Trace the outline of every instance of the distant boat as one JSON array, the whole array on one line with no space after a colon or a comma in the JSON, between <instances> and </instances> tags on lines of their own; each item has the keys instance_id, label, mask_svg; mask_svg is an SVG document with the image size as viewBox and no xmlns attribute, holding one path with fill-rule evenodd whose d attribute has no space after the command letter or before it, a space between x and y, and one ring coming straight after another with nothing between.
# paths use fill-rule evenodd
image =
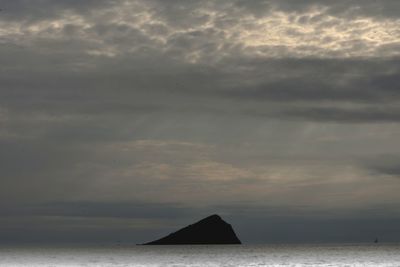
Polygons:
<instances>
[{"instance_id":1,"label":"distant boat","mask_svg":"<svg viewBox=\"0 0 400 267\"><path fill-rule=\"evenodd\" d=\"M379 242L377 237L374 241L374 243L378 243Z\"/></svg>"}]
</instances>

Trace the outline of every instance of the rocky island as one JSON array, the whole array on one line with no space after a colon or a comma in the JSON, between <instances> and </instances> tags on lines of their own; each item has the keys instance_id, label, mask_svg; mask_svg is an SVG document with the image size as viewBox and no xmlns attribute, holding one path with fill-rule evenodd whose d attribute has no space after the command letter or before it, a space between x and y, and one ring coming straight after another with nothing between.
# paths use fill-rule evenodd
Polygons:
<instances>
[{"instance_id":1,"label":"rocky island","mask_svg":"<svg viewBox=\"0 0 400 267\"><path fill-rule=\"evenodd\" d=\"M142 245L187 245L222 244L241 244L241 242L236 235L231 225L224 221L220 216L216 215L212 215L195 223L183 228L160 239L147 243Z\"/></svg>"}]
</instances>

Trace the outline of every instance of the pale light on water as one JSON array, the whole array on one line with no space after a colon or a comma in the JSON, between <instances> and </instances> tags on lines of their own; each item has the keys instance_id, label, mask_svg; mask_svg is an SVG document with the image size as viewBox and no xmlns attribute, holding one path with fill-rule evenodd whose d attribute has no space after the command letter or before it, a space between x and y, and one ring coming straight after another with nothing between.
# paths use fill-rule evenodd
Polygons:
<instances>
[{"instance_id":1,"label":"pale light on water","mask_svg":"<svg viewBox=\"0 0 400 267\"><path fill-rule=\"evenodd\" d=\"M134 266L172 266L176 267L185 266L305 266L400 266L400 245L390 244L366 245L354 244L337 245L252 245L210 246L89 246L23 247L0 247L0 267L25 266L37 267L42 266L84 266L88 267L109 266L125 267Z\"/></svg>"}]
</instances>

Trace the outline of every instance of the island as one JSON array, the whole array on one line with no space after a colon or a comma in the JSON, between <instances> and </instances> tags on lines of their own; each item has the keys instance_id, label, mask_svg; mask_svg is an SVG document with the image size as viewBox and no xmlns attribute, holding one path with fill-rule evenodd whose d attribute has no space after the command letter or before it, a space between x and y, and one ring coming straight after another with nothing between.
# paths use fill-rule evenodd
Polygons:
<instances>
[{"instance_id":1,"label":"island","mask_svg":"<svg viewBox=\"0 0 400 267\"><path fill-rule=\"evenodd\" d=\"M208 245L237 244L241 244L241 242L236 235L231 225L224 221L220 216L215 214L207 217L195 223L181 229L164 237L154 241L142 244L143 245Z\"/></svg>"}]
</instances>

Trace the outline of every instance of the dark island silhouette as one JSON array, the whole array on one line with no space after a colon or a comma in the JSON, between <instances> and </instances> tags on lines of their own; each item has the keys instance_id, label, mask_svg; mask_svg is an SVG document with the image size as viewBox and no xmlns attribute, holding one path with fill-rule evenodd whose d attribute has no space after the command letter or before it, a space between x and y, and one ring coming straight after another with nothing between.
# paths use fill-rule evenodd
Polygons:
<instances>
[{"instance_id":1,"label":"dark island silhouette","mask_svg":"<svg viewBox=\"0 0 400 267\"><path fill-rule=\"evenodd\" d=\"M212 215L195 223L183 228L160 239L150 242L141 245L203 245L210 244L214 245L221 244L241 244L241 242L236 235L231 225L224 221L220 216L216 215Z\"/></svg>"}]
</instances>

